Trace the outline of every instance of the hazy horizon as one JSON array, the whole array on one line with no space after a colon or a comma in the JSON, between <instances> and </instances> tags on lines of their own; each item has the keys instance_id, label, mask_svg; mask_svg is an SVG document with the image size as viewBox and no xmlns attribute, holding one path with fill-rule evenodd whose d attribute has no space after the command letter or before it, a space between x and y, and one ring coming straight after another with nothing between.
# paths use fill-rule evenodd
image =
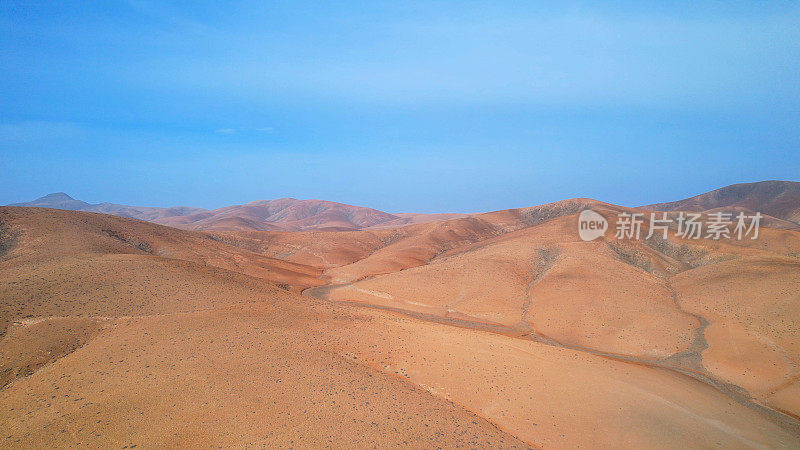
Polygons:
<instances>
[{"instance_id":1,"label":"hazy horizon","mask_svg":"<svg viewBox=\"0 0 800 450\"><path fill-rule=\"evenodd\" d=\"M83 201L91 205L107 203L139 207L198 207L197 205L191 204L169 205L129 204L106 201L107 200L93 201L87 201L81 198L78 198L63 191L47 193L35 198L17 202L10 203L15 204L27 203L44 198L51 195L64 194L68 196L74 200ZM243 205L256 201L288 199L303 201L329 201L337 203L345 203L334 200L317 198L280 197L282 198L268 198L247 200L229 204L221 205L204 209L213 210L230 206ZM670 199L662 201L646 203L635 205L618 205L630 207L646 206L657 203L666 203L685 199L706 193L707 192L701 192L683 197ZM440 213L444 214L451 213L471 214L472 213L483 213L495 211L499 209L487 209L489 210L477 211L426 211L425 213L433 214ZM381 210L391 214L414 213L421 213L418 211L389 211ZM594 200L605 201L598 198L593 198L589 196L571 197L574 198L589 198ZM351 205L354 206L378 209L369 205ZM760 180L757 182L780 181L792 181L790 180ZM537 206L541 204L531 204L529 205L519 205L515 207ZM710 190L715 190L727 186L721 186ZM507 209L512 209L516 207L504 208ZM561 200L570 200L566 198Z\"/></svg>"}]
</instances>

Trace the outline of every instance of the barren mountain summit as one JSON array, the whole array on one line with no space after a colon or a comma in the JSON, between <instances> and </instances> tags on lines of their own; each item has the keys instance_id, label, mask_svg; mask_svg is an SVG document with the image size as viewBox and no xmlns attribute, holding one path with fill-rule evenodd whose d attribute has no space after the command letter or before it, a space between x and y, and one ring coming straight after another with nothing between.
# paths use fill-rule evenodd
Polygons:
<instances>
[{"instance_id":1,"label":"barren mountain summit","mask_svg":"<svg viewBox=\"0 0 800 450\"><path fill-rule=\"evenodd\" d=\"M722 208L741 208L751 211L758 211L773 217L800 224L800 182L770 180L760 182L735 184L682 200L645 206L644 209L663 211L705 211Z\"/></svg>"}]
</instances>

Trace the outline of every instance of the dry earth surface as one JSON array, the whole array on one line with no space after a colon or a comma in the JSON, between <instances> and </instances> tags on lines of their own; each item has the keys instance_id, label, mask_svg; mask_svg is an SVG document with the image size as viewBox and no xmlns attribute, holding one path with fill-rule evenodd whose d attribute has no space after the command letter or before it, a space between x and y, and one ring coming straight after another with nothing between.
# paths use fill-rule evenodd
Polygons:
<instances>
[{"instance_id":1,"label":"dry earth surface","mask_svg":"<svg viewBox=\"0 0 800 450\"><path fill-rule=\"evenodd\" d=\"M398 227L369 226L359 230L295 232L229 228L205 232L187 231L103 214L36 208L0 207L0 442L4 447L125 446L369 446L456 447L799 448L800 442L800 233L794 229L793 210L760 189L760 201L776 206L758 240L726 241L679 239L672 228L665 239L617 240L612 236L585 243L577 235L577 213L589 207L607 217L613 230L617 213L632 210L587 199L432 221L410 217ZM708 213L721 205L691 209Z\"/></svg>"}]
</instances>

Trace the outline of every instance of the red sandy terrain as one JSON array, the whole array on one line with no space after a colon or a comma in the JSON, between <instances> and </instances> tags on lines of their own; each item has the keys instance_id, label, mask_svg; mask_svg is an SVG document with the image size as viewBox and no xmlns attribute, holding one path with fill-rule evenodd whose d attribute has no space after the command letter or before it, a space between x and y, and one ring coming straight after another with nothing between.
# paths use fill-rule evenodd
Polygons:
<instances>
[{"instance_id":1,"label":"red sandy terrain","mask_svg":"<svg viewBox=\"0 0 800 450\"><path fill-rule=\"evenodd\" d=\"M238 222L273 223L293 229L335 223L341 209L261 205L229 216L229 225L211 232L186 231L109 215L36 208L0 207L0 403L3 446L131 446L197 445L481 447L734 447L796 448L800 446L800 233L793 228L794 209L785 203L793 184L768 184L651 208L710 212L723 207L762 212L769 216L757 240L684 239L670 229L667 239L616 240L612 230L603 238L584 243L577 234L577 214L589 207L606 217L613 231L618 213L638 211L587 199L431 221L411 217L405 227L367 225L381 217L369 211L347 217L360 231L269 231L237 226Z\"/></svg>"}]
</instances>

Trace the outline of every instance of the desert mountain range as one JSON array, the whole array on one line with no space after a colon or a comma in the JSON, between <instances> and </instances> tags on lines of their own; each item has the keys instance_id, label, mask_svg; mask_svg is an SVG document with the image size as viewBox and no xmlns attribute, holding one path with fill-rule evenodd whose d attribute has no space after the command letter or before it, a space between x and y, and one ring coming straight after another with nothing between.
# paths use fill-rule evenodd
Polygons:
<instances>
[{"instance_id":1,"label":"desert mountain range","mask_svg":"<svg viewBox=\"0 0 800 450\"><path fill-rule=\"evenodd\" d=\"M454 213L428 214L403 213L392 214L368 208L320 200L299 200L291 198L255 201L242 205L229 206L213 210L183 206L165 208L132 206L109 203L91 204L71 197L64 192L50 194L29 202L11 204L7 206L43 207L77 211L97 212L132 218L189 230L248 231L352 230L374 228L387 228L464 217L469 215ZM690 198L668 203L655 204L641 207L646 210L667 211L690 211L709 212L720 209L753 212L757 207L761 213L798 225L800 221L800 183L784 181L763 181L765 182L736 184Z\"/></svg>"},{"instance_id":2,"label":"desert mountain range","mask_svg":"<svg viewBox=\"0 0 800 450\"><path fill-rule=\"evenodd\" d=\"M256 202L214 210L91 205L60 193L0 210L0 402L0 441L9 446L164 446L183 445L493 447L551 448L800 447L800 182L767 181L730 186L681 201L631 208L589 199L572 199L538 206L459 216L400 215L330 202L286 199ZM687 239L670 227L665 238L616 239L613 232L588 243L578 237L577 216L589 207L615 227L619 213L757 211L766 215L757 240Z\"/></svg>"},{"instance_id":3,"label":"desert mountain range","mask_svg":"<svg viewBox=\"0 0 800 450\"><path fill-rule=\"evenodd\" d=\"M230 206L212 210L181 206L168 208L131 206L108 203L92 204L74 199L65 193L61 192L47 195L30 202L13 204L8 206L42 207L78 211L96 212L143 220L189 230L270 231L295 231L312 229L323 230L342 230L361 229L373 227L391 227L466 216L463 214L391 214L373 209L320 200L300 200L289 198L256 201L241 205Z\"/></svg>"}]
</instances>

